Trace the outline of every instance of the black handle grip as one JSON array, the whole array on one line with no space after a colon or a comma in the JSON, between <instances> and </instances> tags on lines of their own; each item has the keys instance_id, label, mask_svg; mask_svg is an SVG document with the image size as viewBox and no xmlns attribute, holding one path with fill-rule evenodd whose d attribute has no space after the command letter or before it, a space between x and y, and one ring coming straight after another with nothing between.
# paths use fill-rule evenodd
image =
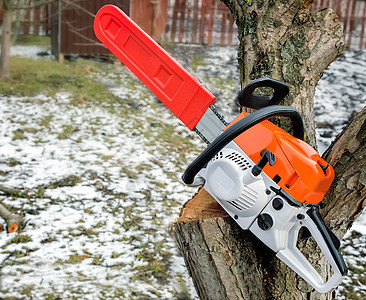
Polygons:
<instances>
[{"instance_id":1,"label":"black handle grip","mask_svg":"<svg viewBox=\"0 0 366 300\"><path fill-rule=\"evenodd\" d=\"M292 120L294 136L300 139L304 139L304 129L302 119L300 114L294 107L276 105L274 106L266 107L256 111L243 118L221 133L186 169L182 177L183 181L187 184L192 184L196 175L218 152L230 142L242 133L257 124L272 117L288 117Z\"/></svg>"},{"instance_id":2,"label":"black handle grip","mask_svg":"<svg viewBox=\"0 0 366 300\"><path fill-rule=\"evenodd\" d=\"M237 100L240 106L256 109L260 109L268 106L275 105L279 104L281 100L282 100L289 94L289 89L288 85L282 82L268 77L263 77L265 78L260 78L250 83L242 90L238 96ZM273 94L269 96L261 96L254 93L255 89L261 87L269 87L274 90Z\"/></svg>"},{"instance_id":3,"label":"black handle grip","mask_svg":"<svg viewBox=\"0 0 366 300\"><path fill-rule=\"evenodd\" d=\"M325 223L319 212L319 208L317 206L313 206L306 212L313 221L322 235L337 266L340 272L343 276L347 275L348 269L343 257L339 251L340 243L339 239L335 235L328 227Z\"/></svg>"}]
</instances>

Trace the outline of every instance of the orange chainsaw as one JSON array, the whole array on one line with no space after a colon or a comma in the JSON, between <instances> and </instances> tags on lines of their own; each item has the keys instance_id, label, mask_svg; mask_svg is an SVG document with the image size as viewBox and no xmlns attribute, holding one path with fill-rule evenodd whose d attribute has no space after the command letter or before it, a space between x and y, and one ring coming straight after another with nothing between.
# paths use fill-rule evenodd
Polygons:
<instances>
[{"instance_id":1,"label":"orange chainsaw","mask_svg":"<svg viewBox=\"0 0 366 300\"><path fill-rule=\"evenodd\" d=\"M152 39L121 10L114 6L108 5L101 8L95 17L94 28L97 37L191 130L195 131L209 146L189 165L182 177L185 183L192 186L203 186L238 224L243 229L250 230L284 262L318 291L322 293L328 292L337 287L347 273L347 267L339 251L340 241L325 224L319 212L319 205L334 179L334 170L313 148L304 141L304 129L302 119L298 111L292 107L277 105L289 92L288 85L270 78L262 78L252 82L239 94L238 101L241 106L256 109L252 114L242 113L229 125L213 106L216 98ZM297 247L299 232L302 227L305 235L312 235L333 269L332 275L326 282L304 256ZM292 121L293 136L267 120L275 117L287 117ZM258 87L270 87L273 91L272 96L261 96L254 93Z\"/></svg>"}]
</instances>

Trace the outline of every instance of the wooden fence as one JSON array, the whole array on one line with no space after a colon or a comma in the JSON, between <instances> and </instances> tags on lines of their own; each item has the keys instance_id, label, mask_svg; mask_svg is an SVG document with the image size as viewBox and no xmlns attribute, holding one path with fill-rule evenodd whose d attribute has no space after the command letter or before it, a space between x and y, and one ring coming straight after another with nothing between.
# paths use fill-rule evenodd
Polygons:
<instances>
[{"instance_id":1,"label":"wooden fence","mask_svg":"<svg viewBox=\"0 0 366 300\"><path fill-rule=\"evenodd\" d=\"M52 34L51 38L52 52L55 56L58 56L61 61L64 54L74 54L96 56L111 55L110 51L103 45L99 41L95 36L93 26L94 18L99 8L105 5L110 4L116 5L129 14L129 10L130 0L85 0L71 1L60 0L57 2L52 4Z\"/></svg>"},{"instance_id":2,"label":"wooden fence","mask_svg":"<svg viewBox=\"0 0 366 300\"><path fill-rule=\"evenodd\" d=\"M25 11L19 11L17 15L23 15L21 23L16 25L20 26L18 29L19 34L34 35L50 35L50 24L49 7L46 5L29 10L26 14L21 14ZM1 5L0 7L0 25L2 24L3 16L3 10Z\"/></svg>"},{"instance_id":3,"label":"wooden fence","mask_svg":"<svg viewBox=\"0 0 366 300\"><path fill-rule=\"evenodd\" d=\"M218 0L146 0L149 5L163 9L162 15L166 15L165 26L165 30L160 36L159 40L186 43L233 45L238 44L237 37L237 29L233 21L230 11ZM330 7L337 13L343 26L345 35L347 48L352 49L362 49L366 48L366 0L314 0L313 9L320 9ZM27 14L23 23L20 33L27 34L35 34L50 35L50 7L42 7L31 11ZM124 2L130 1L132 9L137 0L124 0ZM155 5L163 1L167 1L169 5ZM1 8L0 10L0 24L2 17ZM154 19L150 22L154 25Z\"/></svg>"},{"instance_id":4,"label":"wooden fence","mask_svg":"<svg viewBox=\"0 0 366 300\"><path fill-rule=\"evenodd\" d=\"M24 20L22 23L22 29L20 33L27 35L31 34L34 35L50 35L49 8L48 6L42 6L31 10L25 15Z\"/></svg>"},{"instance_id":5,"label":"wooden fence","mask_svg":"<svg viewBox=\"0 0 366 300\"><path fill-rule=\"evenodd\" d=\"M230 45L238 43L237 38L237 29L233 22L230 12L219 0L169 0L168 13L168 19L165 32L161 39L168 41L188 43L213 44ZM332 8L338 15L343 26L345 35L347 48L352 49L361 49L366 48L366 0L314 0L313 9Z\"/></svg>"},{"instance_id":6,"label":"wooden fence","mask_svg":"<svg viewBox=\"0 0 366 300\"><path fill-rule=\"evenodd\" d=\"M234 25L232 16L228 8L221 2L217 0L169 0L168 11L168 19L165 34L161 37L164 40L187 43L212 44L217 44L226 45L237 44L236 29Z\"/></svg>"}]
</instances>

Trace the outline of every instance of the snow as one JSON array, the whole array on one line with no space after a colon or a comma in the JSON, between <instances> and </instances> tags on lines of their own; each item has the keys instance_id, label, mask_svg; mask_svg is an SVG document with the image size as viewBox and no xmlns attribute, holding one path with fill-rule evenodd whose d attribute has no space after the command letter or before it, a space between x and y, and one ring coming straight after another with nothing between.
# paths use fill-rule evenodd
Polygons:
<instances>
[{"instance_id":1,"label":"snow","mask_svg":"<svg viewBox=\"0 0 366 300\"><path fill-rule=\"evenodd\" d=\"M317 86L315 97L315 114L317 123L326 123L326 128L318 128L317 133L317 138L321 152L325 150L328 146L330 141L335 137L348 122L353 114L361 110L366 105L366 75L365 71L366 63L366 51L347 51L334 63L325 71L323 77Z\"/></svg>"},{"instance_id":2,"label":"snow","mask_svg":"<svg viewBox=\"0 0 366 300\"><path fill-rule=\"evenodd\" d=\"M137 127L117 115L109 113L107 107L91 106L76 106L72 104L70 95L61 92L54 97L39 95L35 97L0 96L1 107L0 116L1 121L0 166L5 175L1 179L1 184L26 190L31 194L43 184L44 190L43 198L17 199L1 196L1 201L12 206L37 212L26 216L27 225L24 233L31 238L29 242L7 244L14 235L2 232L0 236L1 245L6 249L1 258L9 263L2 269L2 287L4 296L19 296L23 288L33 286L31 296L40 300L49 292L65 297L64 290L68 291L69 295L78 298L82 295L87 299L93 299L110 288L111 293L127 296L137 293L153 298L171 299L178 288L174 283L176 277L188 278L187 271L181 267L168 271L171 283L166 286L150 276L146 276L148 283L138 279L131 282L133 276L139 273L137 269L148 264L141 255L145 250L156 261L163 265L173 261L175 266L183 265L183 260L178 255L167 229L179 212L179 206L192 195L192 190L178 181L178 175L167 177L168 173L181 174L183 166L177 167L169 161L169 156L162 157L154 147L145 145L144 126ZM155 101L145 88L140 86L135 90L129 90L123 97L132 95L140 101L148 96L148 101ZM28 127L35 129L31 133L25 132L26 139L14 139L14 132ZM75 184L52 184L63 180L69 176L80 177L82 181ZM67 125L72 125L75 129L68 138L60 139L59 135ZM150 169L149 173L134 171L141 164ZM47 127L41 125L42 120L50 116L52 120ZM172 119L170 113L161 110L160 114L167 120ZM166 251L172 253L173 259L160 257ZM123 168L132 170L134 174L130 176L124 174ZM143 115L137 115L135 122L143 122ZM166 122L180 128L177 120ZM72 256L80 258L81 262L71 262ZM11 253L18 253L19 258L7 257ZM163 168L154 162L154 158L162 162ZM154 248L161 244L162 250L154 252ZM164 193L160 192L160 185L166 187ZM22 261L21 265L10 263L14 261ZM8 163L10 159L16 162L15 166ZM154 118L157 123L160 119L159 115ZM186 158L193 159L194 153ZM159 135L157 126L155 133Z\"/></svg>"},{"instance_id":3,"label":"snow","mask_svg":"<svg viewBox=\"0 0 366 300\"><path fill-rule=\"evenodd\" d=\"M49 54L49 50L46 48L42 46L30 45L15 45L11 47L10 54L13 56L17 56L26 57L34 59L41 59L39 58L45 59L45 57L47 57L51 59L55 58L53 56Z\"/></svg>"},{"instance_id":4,"label":"snow","mask_svg":"<svg viewBox=\"0 0 366 300\"><path fill-rule=\"evenodd\" d=\"M73 105L69 93L59 93L52 97L41 95L34 97L0 96L0 169L3 175L0 179L0 184L21 189L33 195L43 186L44 192L28 199L0 196L4 203L26 211L27 226L21 234L30 238L28 242L10 243L17 234L0 233L1 291L3 297L25 297L25 288L31 288L27 298L44 299L49 294L66 299L126 298L175 299L186 289L192 298L197 298L191 281L169 233L169 224L178 216L181 205L194 194L195 190L185 186L180 179L185 166L194 159L203 147L202 143L191 133L163 106L157 105L154 97L128 70L119 66L119 84L115 85L116 74L100 74L101 79L119 99L130 99L137 111L126 117L109 111L107 105ZM328 122L328 127L317 130L321 150L325 149L335 136L348 121L353 110L358 112L365 104L366 96L366 51L348 52L325 72L318 86L315 98L317 122ZM205 48L182 46L176 49L176 54L182 64L199 78L221 100L216 104L229 121L238 113L232 101L240 89L235 47L217 47ZM181 158L161 136L162 125L175 127L173 135L190 140L193 150ZM345 246L348 263L366 262L358 257L365 241L358 236L352 241L360 247ZM12 47L11 54L36 58L43 47ZM366 215L359 217L346 237L352 238L352 232L366 233ZM196 53L200 54L207 63L192 70L189 60ZM66 139L58 136L68 124L75 129ZM24 131L25 139L14 139L14 132L32 127L34 131ZM145 267L156 263L168 274L159 271L153 276L150 269ZM219 87L207 76L227 78ZM125 80L134 82L133 88L121 85ZM48 126L42 125L42 120L52 117ZM117 111L126 104L115 104ZM365 290L365 286L360 285L359 290ZM149 112L148 123L145 112Z\"/></svg>"}]
</instances>

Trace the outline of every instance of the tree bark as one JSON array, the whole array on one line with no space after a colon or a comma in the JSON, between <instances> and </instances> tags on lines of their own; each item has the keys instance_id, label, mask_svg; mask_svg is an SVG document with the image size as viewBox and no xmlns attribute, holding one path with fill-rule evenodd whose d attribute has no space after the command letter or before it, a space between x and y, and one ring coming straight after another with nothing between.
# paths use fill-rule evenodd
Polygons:
<instances>
[{"instance_id":1,"label":"tree bark","mask_svg":"<svg viewBox=\"0 0 366 300\"><path fill-rule=\"evenodd\" d=\"M39 7L56 1L58 0L48 0L28 2L18 1L4 0L0 2L3 9L3 16L2 29L1 42L0 65L0 77L9 78L10 74L10 51L12 43L15 41L17 33L17 29L15 33L12 40L12 27L14 15L15 15L17 23L21 20L30 9ZM16 16L15 12L17 12Z\"/></svg>"},{"instance_id":2,"label":"tree bark","mask_svg":"<svg viewBox=\"0 0 366 300\"><path fill-rule=\"evenodd\" d=\"M307 141L316 148L315 127L313 117L313 100L316 85L326 67L340 55L344 48L343 30L336 14L331 9L325 9L311 13L312 0L272 1L256 0L258 1L222 0L230 8L238 27L239 48L238 53L238 60L241 76L242 87L246 86L250 81L261 77L268 76L275 78L288 84L290 88L290 94L281 104L293 106L299 110L303 116ZM288 125L284 119L279 125L288 129Z\"/></svg>"},{"instance_id":3,"label":"tree bark","mask_svg":"<svg viewBox=\"0 0 366 300\"><path fill-rule=\"evenodd\" d=\"M316 85L326 67L340 55L344 47L342 28L335 13L328 9L311 13L310 8L312 1L233 1L224 1L230 8L238 25L240 42L238 57L243 87L251 80L264 76L269 76L286 82L290 87L290 94L282 104L295 106L301 113L304 119L308 142L314 146L316 142L313 115L313 98ZM270 250L248 231L244 231L229 217L225 217L225 213L205 190L201 189L198 194L184 205L179 219L172 226L172 233L184 258L200 299L334 299L334 293L320 294L298 276L276 257L274 253ZM335 168L336 177L323 202L326 206L320 211L328 225L340 239L365 207L366 183L366 110L364 108L337 138L325 154L325 159ZM300 243L299 247L308 260L314 263L323 278L327 278L331 270L317 248L315 241L311 238ZM288 125L283 120L278 124L288 130Z\"/></svg>"},{"instance_id":4,"label":"tree bark","mask_svg":"<svg viewBox=\"0 0 366 300\"><path fill-rule=\"evenodd\" d=\"M3 9L3 28L1 39L1 43L0 66L0 76L6 78L10 77L10 56L11 40L12 22L12 18L13 14L12 10L8 9L8 6L4 4Z\"/></svg>"},{"instance_id":5,"label":"tree bark","mask_svg":"<svg viewBox=\"0 0 366 300\"><path fill-rule=\"evenodd\" d=\"M324 219L330 225L337 236L342 237L361 213L366 205L366 105L338 136L323 156L334 168L336 176L334 181L323 201L325 205L324 210Z\"/></svg>"}]
</instances>

